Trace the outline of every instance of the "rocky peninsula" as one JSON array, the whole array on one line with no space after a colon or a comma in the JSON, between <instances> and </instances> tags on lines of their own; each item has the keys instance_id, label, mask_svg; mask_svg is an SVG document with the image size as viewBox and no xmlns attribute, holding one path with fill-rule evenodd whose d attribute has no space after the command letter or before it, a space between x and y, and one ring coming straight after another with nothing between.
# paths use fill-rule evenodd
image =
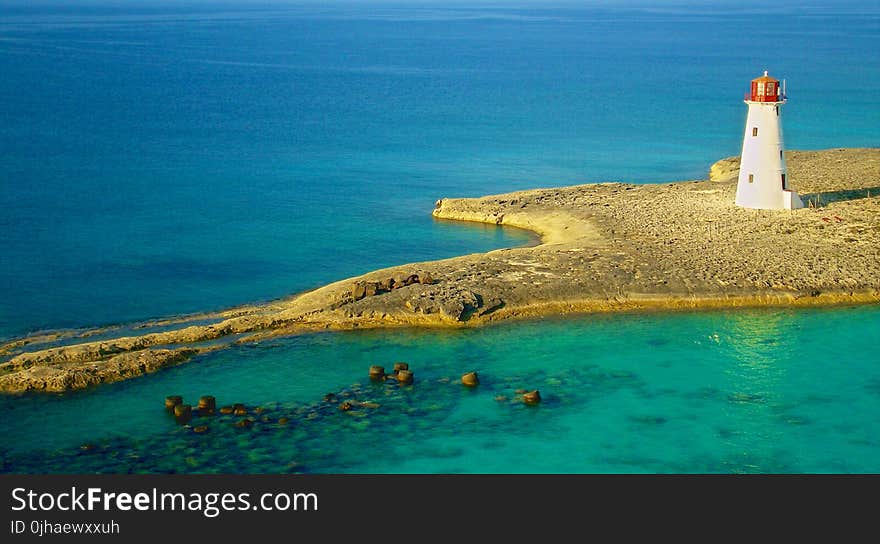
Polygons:
<instances>
[{"instance_id":1,"label":"rocky peninsula","mask_svg":"<svg viewBox=\"0 0 880 544\"><path fill-rule=\"evenodd\" d=\"M516 192L473 199L442 198L432 212L437 219L482 222L528 229L541 235L541 244L382 269L282 300L128 327L128 334L115 336L112 329L46 333L13 340L0 347L0 392L65 391L125 379L184 362L200 354L234 344L317 330L404 326L474 326L505 319L540 315L631 310L866 303L880 303L880 148L786 152L789 178L809 207L791 212L741 209L733 205L739 158L722 159L711 166L708 179L654 184L603 183Z\"/></svg>"}]
</instances>

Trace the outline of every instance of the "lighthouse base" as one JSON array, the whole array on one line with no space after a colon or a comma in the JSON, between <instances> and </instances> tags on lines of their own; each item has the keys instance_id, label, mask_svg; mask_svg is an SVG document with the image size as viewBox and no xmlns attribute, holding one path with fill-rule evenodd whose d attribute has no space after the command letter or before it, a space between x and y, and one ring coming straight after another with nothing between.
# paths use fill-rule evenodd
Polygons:
<instances>
[{"instance_id":1,"label":"lighthouse base","mask_svg":"<svg viewBox=\"0 0 880 544\"><path fill-rule=\"evenodd\" d=\"M796 192L789 190L783 190L783 203L784 209L790 210L795 209L804 208L804 204L799 196Z\"/></svg>"},{"instance_id":2,"label":"lighthouse base","mask_svg":"<svg viewBox=\"0 0 880 544\"><path fill-rule=\"evenodd\" d=\"M771 195L758 195L750 194L738 191L735 204L741 207L753 209L784 210L790 210L804 208L804 203L795 191L787 190L783 190Z\"/></svg>"}]
</instances>

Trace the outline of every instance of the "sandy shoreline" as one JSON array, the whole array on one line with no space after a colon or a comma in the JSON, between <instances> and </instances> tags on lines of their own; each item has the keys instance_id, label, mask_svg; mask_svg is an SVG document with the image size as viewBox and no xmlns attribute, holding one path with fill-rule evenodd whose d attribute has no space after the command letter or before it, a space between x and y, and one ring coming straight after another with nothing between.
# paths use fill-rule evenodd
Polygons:
<instances>
[{"instance_id":1,"label":"sandy shoreline","mask_svg":"<svg viewBox=\"0 0 880 544\"><path fill-rule=\"evenodd\" d=\"M607 183L524 191L472 199L440 199L433 213L436 218L499 224L528 229L541 235L541 244L388 268L337 282L287 299L132 327L164 325L170 330L91 341L89 337L112 329L58 333L77 337L70 346L45 348L59 336L51 334L16 339L0 346L0 392L63 391L130 378L188 360L194 355L237 343L313 330L405 326L473 326L505 319L543 315L630 310L824 305L880 302L880 148L786 152L791 185L817 208L777 212L740 209L733 205L738 160L727 158L712 165L709 180L646 185ZM192 325L200 320L215 320L213 324Z\"/></svg>"}]
</instances>

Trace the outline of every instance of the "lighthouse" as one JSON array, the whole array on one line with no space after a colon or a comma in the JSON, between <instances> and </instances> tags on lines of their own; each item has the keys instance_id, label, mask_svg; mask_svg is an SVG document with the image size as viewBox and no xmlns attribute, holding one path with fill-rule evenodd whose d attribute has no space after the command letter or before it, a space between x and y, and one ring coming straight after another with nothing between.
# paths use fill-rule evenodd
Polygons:
<instances>
[{"instance_id":1,"label":"lighthouse","mask_svg":"<svg viewBox=\"0 0 880 544\"><path fill-rule=\"evenodd\" d=\"M751 81L751 88L744 101L748 107L748 111L743 140L741 159L735 202L739 206L747 208L777 210L803 208L803 204L796 192L789 190L783 148L781 109L786 102L786 98L778 80L770 77L766 70L763 75Z\"/></svg>"}]
</instances>

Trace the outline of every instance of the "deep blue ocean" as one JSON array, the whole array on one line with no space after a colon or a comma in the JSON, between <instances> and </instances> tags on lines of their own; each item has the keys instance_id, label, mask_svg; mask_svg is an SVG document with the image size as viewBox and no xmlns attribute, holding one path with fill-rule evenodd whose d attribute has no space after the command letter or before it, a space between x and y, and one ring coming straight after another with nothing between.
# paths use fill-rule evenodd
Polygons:
<instances>
[{"instance_id":1,"label":"deep blue ocean","mask_svg":"<svg viewBox=\"0 0 880 544\"><path fill-rule=\"evenodd\" d=\"M784 128L787 149L880 146L880 4L876 2L630 2L360 3L91 1L79 3L0 1L0 340L39 330L134 322L282 297L376 268L530 243L533 236L515 229L435 221L430 215L435 199L602 181L645 183L704 178L712 161L740 153L748 81L765 71L787 82ZM880 472L880 307L857 308L622 315L537 320L466 331L385 331L309 335L215 353L183 367L73 395L0 398L0 408L14 411L0 425L0 471L475 472ZM201 436L175 426L161 410L165 394L215 394L221 403L242 402L311 422L282 428L262 421L250 432L214 429ZM319 410L325 392L348 392L372 364L406 360L417 370L416 392L356 388L356 395L388 399L375 416L353 417ZM506 401L519 388L540 388L548 401L534 410ZM473 368L486 377L476 392L452 386L460 373ZM186 452L187 463L167 465L156 444Z\"/></svg>"}]
</instances>

